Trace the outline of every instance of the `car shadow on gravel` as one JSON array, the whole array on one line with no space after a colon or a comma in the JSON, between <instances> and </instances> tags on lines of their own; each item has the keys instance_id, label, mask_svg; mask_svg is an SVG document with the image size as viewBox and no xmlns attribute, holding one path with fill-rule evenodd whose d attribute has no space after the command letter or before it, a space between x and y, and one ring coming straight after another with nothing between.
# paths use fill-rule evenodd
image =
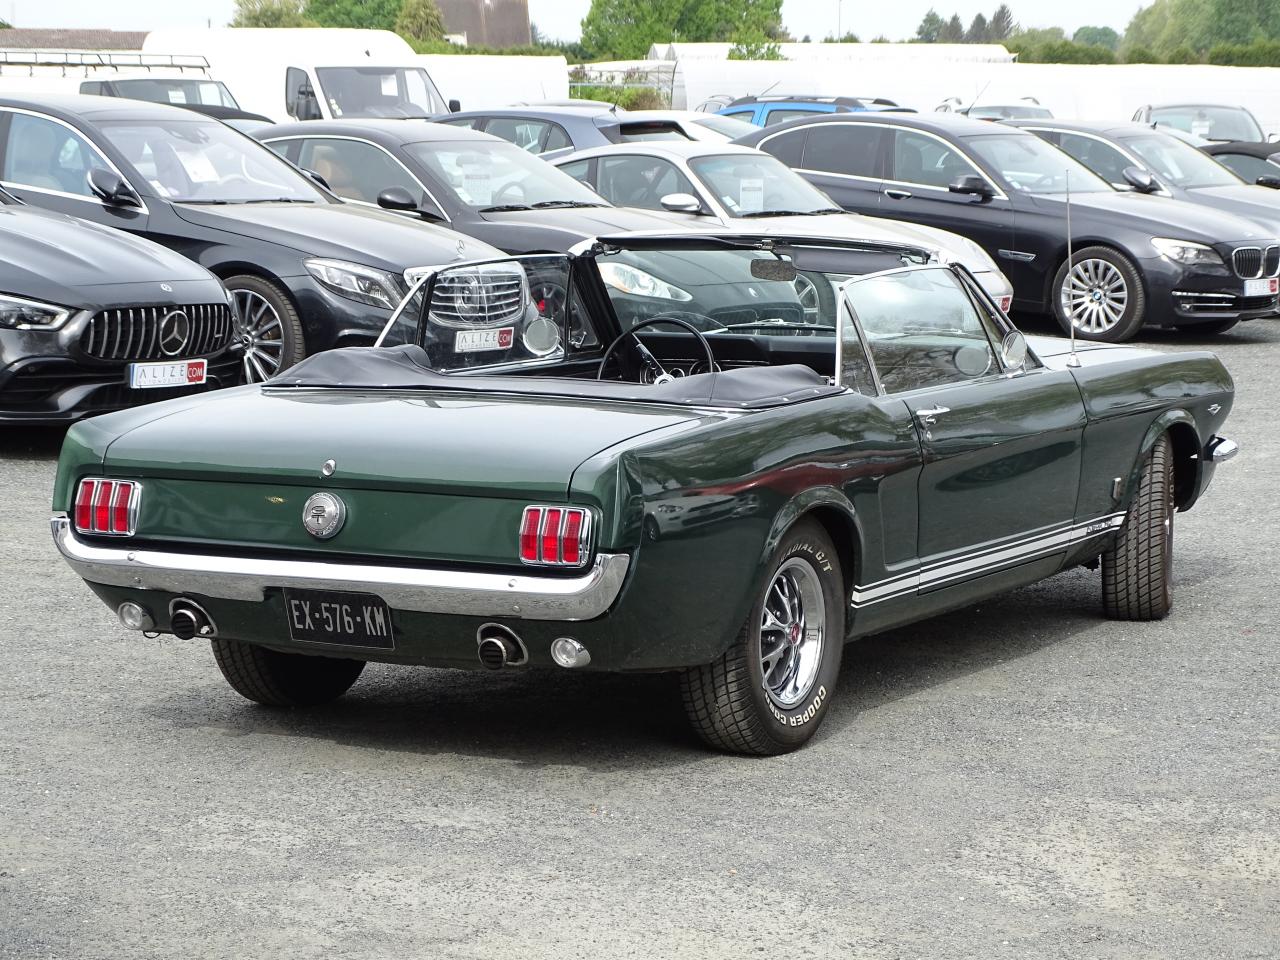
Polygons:
<instances>
[{"instance_id":1,"label":"car shadow on gravel","mask_svg":"<svg viewBox=\"0 0 1280 960\"><path fill-rule=\"evenodd\" d=\"M45 427L20 427L0 427L0 452L7 458L38 460L57 460L67 430L67 426Z\"/></svg>"},{"instance_id":2,"label":"car shadow on gravel","mask_svg":"<svg viewBox=\"0 0 1280 960\"><path fill-rule=\"evenodd\" d=\"M461 755L506 759L536 765L570 765L600 771L684 765L718 757L701 746L685 724L675 675L577 674L551 668L496 673L371 665L350 693L335 704L308 711L276 711L246 703L230 691L211 686L184 690L152 705L151 715L178 728L216 728L231 736L279 736L326 740L347 746L423 755ZM1070 640L1102 623L1097 574L1078 571L906 628L860 640L846 648L837 696L818 739L840 738L856 750L858 718L865 712Z\"/></svg>"}]
</instances>

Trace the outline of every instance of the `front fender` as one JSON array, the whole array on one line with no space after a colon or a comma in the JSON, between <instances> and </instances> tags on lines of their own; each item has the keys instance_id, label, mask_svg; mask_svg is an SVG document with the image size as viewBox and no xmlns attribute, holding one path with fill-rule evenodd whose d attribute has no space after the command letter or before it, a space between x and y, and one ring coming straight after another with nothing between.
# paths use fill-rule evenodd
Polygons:
<instances>
[{"instance_id":1,"label":"front fender","mask_svg":"<svg viewBox=\"0 0 1280 960\"><path fill-rule=\"evenodd\" d=\"M1160 436L1170 433L1175 460L1176 502L1179 510L1184 511L1192 506L1208 484L1212 469L1201 456L1205 443L1194 416L1185 408L1172 408L1161 413L1147 428L1126 484L1126 494L1123 506L1128 512L1147 458Z\"/></svg>"}]
</instances>

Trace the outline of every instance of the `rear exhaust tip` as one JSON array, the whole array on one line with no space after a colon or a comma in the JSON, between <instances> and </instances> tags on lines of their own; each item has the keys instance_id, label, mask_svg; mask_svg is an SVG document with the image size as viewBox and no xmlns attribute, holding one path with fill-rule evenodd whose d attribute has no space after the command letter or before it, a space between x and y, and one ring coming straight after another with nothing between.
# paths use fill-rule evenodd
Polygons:
<instances>
[{"instance_id":1,"label":"rear exhaust tip","mask_svg":"<svg viewBox=\"0 0 1280 960\"><path fill-rule=\"evenodd\" d=\"M170 603L170 631L181 640L189 640L196 637L211 638L217 635L216 625L206 611L195 602L180 597Z\"/></svg>"},{"instance_id":2,"label":"rear exhaust tip","mask_svg":"<svg viewBox=\"0 0 1280 960\"><path fill-rule=\"evenodd\" d=\"M478 657L481 663L486 669L499 670L507 666L519 666L528 662L528 651L520 637L509 628L497 623L488 623L477 629Z\"/></svg>"}]
</instances>

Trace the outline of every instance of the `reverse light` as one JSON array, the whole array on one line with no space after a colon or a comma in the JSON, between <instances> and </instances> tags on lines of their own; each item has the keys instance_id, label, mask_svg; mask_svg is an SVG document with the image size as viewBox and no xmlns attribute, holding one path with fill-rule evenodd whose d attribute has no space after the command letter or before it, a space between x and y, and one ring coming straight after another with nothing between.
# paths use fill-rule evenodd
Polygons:
<instances>
[{"instance_id":1,"label":"reverse light","mask_svg":"<svg viewBox=\"0 0 1280 960\"><path fill-rule=\"evenodd\" d=\"M519 536L520 558L523 563L531 565L571 567L584 567L590 558L591 513L583 507L527 506L523 513Z\"/></svg>"},{"instance_id":2,"label":"reverse light","mask_svg":"<svg viewBox=\"0 0 1280 960\"><path fill-rule=\"evenodd\" d=\"M630 295L683 302L692 300L692 295L682 289L667 283L647 272L625 264L613 262L603 262L598 265L599 274L604 283L617 290Z\"/></svg>"},{"instance_id":3,"label":"reverse light","mask_svg":"<svg viewBox=\"0 0 1280 960\"><path fill-rule=\"evenodd\" d=\"M80 481L74 503L73 524L77 531L87 534L109 536L132 536L135 532L142 486L138 482L95 478L87 478Z\"/></svg>"}]
</instances>

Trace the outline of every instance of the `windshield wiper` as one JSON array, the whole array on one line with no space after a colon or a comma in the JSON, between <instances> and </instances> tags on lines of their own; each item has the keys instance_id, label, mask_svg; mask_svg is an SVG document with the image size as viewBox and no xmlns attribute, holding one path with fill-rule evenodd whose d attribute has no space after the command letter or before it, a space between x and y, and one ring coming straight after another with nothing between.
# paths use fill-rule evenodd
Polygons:
<instances>
[{"instance_id":1,"label":"windshield wiper","mask_svg":"<svg viewBox=\"0 0 1280 960\"><path fill-rule=\"evenodd\" d=\"M605 204L598 202L581 201L571 200L551 200L549 201L543 201L532 204L533 209L568 208L596 208L605 206Z\"/></svg>"},{"instance_id":2,"label":"windshield wiper","mask_svg":"<svg viewBox=\"0 0 1280 960\"><path fill-rule=\"evenodd\" d=\"M762 218L792 216L808 216L817 215L822 213L831 212L830 208L826 208L822 210L801 211L799 210L764 210L741 214L740 217L744 219L749 218Z\"/></svg>"},{"instance_id":3,"label":"windshield wiper","mask_svg":"<svg viewBox=\"0 0 1280 960\"><path fill-rule=\"evenodd\" d=\"M849 212L839 207L828 207L826 208L821 208L811 211L809 215L819 215L842 214Z\"/></svg>"},{"instance_id":4,"label":"windshield wiper","mask_svg":"<svg viewBox=\"0 0 1280 960\"><path fill-rule=\"evenodd\" d=\"M298 198L282 197L275 197L273 198L256 198L239 201L229 201L232 202L239 202L249 204L272 203L295 203L312 204L319 201Z\"/></svg>"},{"instance_id":5,"label":"windshield wiper","mask_svg":"<svg viewBox=\"0 0 1280 960\"><path fill-rule=\"evenodd\" d=\"M525 211L534 209L527 204L504 204L502 205L496 205L482 208L477 212L482 213L501 212L516 211Z\"/></svg>"}]
</instances>

